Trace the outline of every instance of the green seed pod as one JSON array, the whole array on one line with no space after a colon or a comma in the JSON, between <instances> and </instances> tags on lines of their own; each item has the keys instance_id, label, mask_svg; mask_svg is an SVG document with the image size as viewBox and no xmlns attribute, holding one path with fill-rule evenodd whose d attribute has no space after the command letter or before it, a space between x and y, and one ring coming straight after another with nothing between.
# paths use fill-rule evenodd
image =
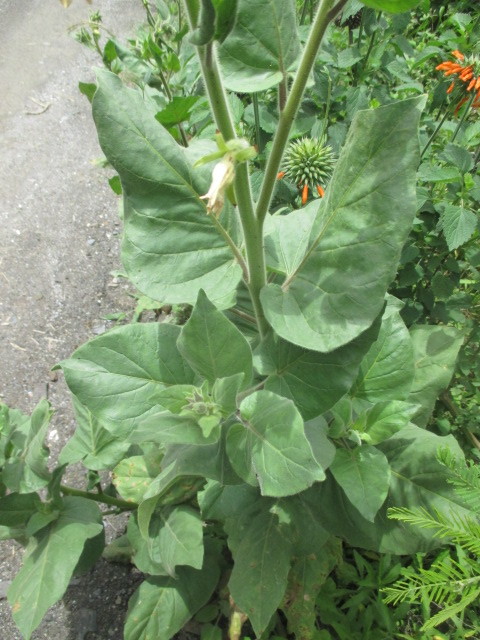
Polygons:
<instances>
[{"instance_id":1,"label":"green seed pod","mask_svg":"<svg viewBox=\"0 0 480 640\"><path fill-rule=\"evenodd\" d=\"M307 184L310 189L314 189L319 186L324 186L331 176L335 162L335 157L331 147L326 145L320 140L313 138L303 138L301 140L291 143L286 152L283 165L285 176L300 186Z\"/></svg>"}]
</instances>

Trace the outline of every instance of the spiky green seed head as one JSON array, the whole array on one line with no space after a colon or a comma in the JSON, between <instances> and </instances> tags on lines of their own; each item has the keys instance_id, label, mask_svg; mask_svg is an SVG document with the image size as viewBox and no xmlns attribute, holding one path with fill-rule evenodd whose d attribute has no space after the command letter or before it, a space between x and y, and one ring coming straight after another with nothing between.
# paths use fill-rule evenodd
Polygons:
<instances>
[{"instance_id":1,"label":"spiky green seed head","mask_svg":"<svg viewBox=\"0 0 480 640\"><path fill-rule=\"evenodd\" d=\"M324 186L329 179L333 170L336 158L331 147L324 144L321 140L314 138L304 138L290 144L286 152L283 164L284 168L285 176L301 187L308 183L309 188L313 190L318 186Z\"/></svg>"}]
</instances>

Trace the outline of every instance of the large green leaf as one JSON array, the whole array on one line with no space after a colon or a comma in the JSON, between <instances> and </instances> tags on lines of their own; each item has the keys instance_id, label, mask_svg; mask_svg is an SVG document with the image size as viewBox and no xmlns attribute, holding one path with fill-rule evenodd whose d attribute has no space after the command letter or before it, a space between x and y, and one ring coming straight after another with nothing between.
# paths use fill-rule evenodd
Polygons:
<instances>
[{"instance_id":1,"label":"large green leaf","mask_svg":"<svg viewBox=\"0 0 480 640\"><path fill-rule=\"evenodd\" d=\"M195 374L183 360L175 345L180 329L174 325L155 323L136 323L114 329L88 342L75 351L70 358L60 363L70 390L106 428L120 438L130 435L147 417L163 411L154 398L155 390L161 390L170 385L192 383Z\"/></svg>"},{"instance_id":2,"label":"large green leaf","mask_svg":"<svg viewBox=\"0 0 480 640\"><path fill-rule=\"evenodd\" d=\"M100 511L93 501L77 497L66 497L58 519L48 527L41 530L37 537L31 541L27 549L22 567L14 579L8 592L8 599L11 605L13 618L26 640L30 638L32 633L40 623L48 608L61 598L67 587L87 541L101 533L103 528Z\"/></svg>"},{"instance_id":3,"label":"large green leaf","mask_svg":"<svg viewBox=\"0 0 480 640\"><path fill-rule=\"evenodd\" d=\"M137 503L141 501L145 492L148 488L153 480L160 472L161 455L151 456L144 455L127 457L120 461L118 465L114 468L112 481L121 497L126 500L130 500Z\"/></svg>"},{"instance_id":4,"label":"large green leaf","mask_svg":"<svg viewBox=\"0 0 480 640\"><path fill-rule=\"evenodd\" d=\"M206 547L206 558L202 570L196 570L190 567L179 567L177 579L169 577L149 578L143 582L130 599L129 606L124 632L124 640L168 640L183 627L194 614L204 605L208 602L216 586L219 576L219 565L218 550L210 545Z\"/></svg>"},{"instance_id":5,"label":"large green leaf","mask_svg":"<svg viewBox=\"0 0 480 640\"><path fill-rule=\"evenodd\" d=\"M369 444L375 445L386 440L408 424L411 420L412 416L416 413L418 406L402 401L387 401L377 403L359 415L352 426L352 428L360 432L362 439Z\"/></svg>"},{"instance_id":6,"label":"large green leaf","mask_svg":"<svg viewBox=\"0 0 480 640\"><path fill-rule=\"evenodd\" d=\"M248 386L252 377L252 354L251 349L247 341L240 331L208 299L204 292L200 290L197 302L189 319L182 329L177 342L178 349L185 359L198 374L207 379L210 383L214 383L218 378L225 378L240 373L244 373L244 384Z\"/></svg>"},{"instance_id":7,"label":"large green leaf","mask_svg":"<svg viewBox=\"0 0 480 640\"><path fill-rule=\"evenodd\" d=\"M198 197L208 191L208 184L203 171L194 171L183 150L155 119L158 108L155 102L136 90L125 87L117 76L102 70L98 75L98 87L93 102L93 113L103 151L120 176L124 195L125 227L122 246L122 259L129 276L140 291L152 298L164 302L182 302L194 304L200 287L204 289L211 300L220 305L230 306L241 275L240 266L234 261L224 239L219 235L206 212L205 203Z\"/></svg>"},{"instance_id":8,"label":"large green leaf","mask_svg":"<svg viewBox=\"0 0 480 640\"><path fill-rule=\"evenodd\" d=\"M313 226L309 250L297 269L281 285L273 283L262 289L261 297L266 317L276 332L283 338L300 346L323 352L331 351L351 341L369 327L382 309L386 289L394 277L402 248L411 227L416 208L415 175L418 162L417 129L423 98L395 102L374 110L357 112L325 196L319 203L317 218Z\"/></svg>"},{"instance_id":9,"label":"large green leaf","mask_svg":"<svg viewBox=\"0 0 480 640\"><path fill-rule=\"evenodd\" d=\"M420 426L425 426L433 409L439 393L448 386L454 372L455 362L464 337L462 333L454 327L434 326L414 326L410 332L413 345L415 365L415 372L413 384L409 398L411 402L421 405L419 409L412 420Z\"/></svg>"},{"instance_id":10,"label":"large green leaf","mask_svg":"<svg viewBox=\"0 0 480 640\"><path fill-rule=\"evenodd\" d=\"M420 3L420 0L362 0L362 3L369 7L370 7L379 11L385 11L393 13L402 13L408 11L413 8Z\"/></svg>"},{"instance_id":11,"label":"large green leaf","mask_svg":"<svg viewBox=\"0 0 480 640\"><path fill-rule=\"evenodd\" d=\"M245 398L240 405L241 423L235 423L229 428L227 436L227 453L236 472L247 482L253 485L259 484L262 495L279 497L295 494L311 486L314 482L324 480L326 473L315 458L310 444L305 434L304 424L300 414L292 401L281 397L269 391L258 391Z\"/></svg>"},{"instance_id":12,"label":"large green leaf","mask_svg":"<svg viewBox=\"0 0 480 640\"><path fill-rule=\"evenodd\" d=\"M0 499L0 526L17 528L25 526L32 515L38 511L38 507L41 505L41 501L37 493L20 494L16 493L12 493Z\"/></svg>"},{"instance_id":13,"label":"large green leaf","mask_svg":"<svg viewBox=\"0 0 480 640\"><path fill-rule=\"evenodd\" d=\"M228 89L239 92L258 92L279 84L286 76L287 72L293 68L297 60L300 50L296 23L295 4L293 0L239 0L237 18L234 27L219 49L219 58L225 84Z\"/></svg>"},{"instance_id":14,"label":"large green leaf","mask_svg":"<svg viewBox=\"0 0 480 640\"><path fill-rule=\"evenodd\" d=\"M452 436L441 437L413 425L409 425L378 446L387 458L391 468L391 476L389 493L385 502L377 514L373 523L364 518L348 499L329 473L326 482L315 485L309 490L316 495L316 503L320 513L324 527L332 533L347 540L349 544L375 550L383 553L408 554L427 550L439 543L428 530L414 530L402 523L391 520L386 516L388 507L426 508L429 512L436 509L445 513L456 513L463 516L468 514L452 487L447 481L448 474L444 466L437 461L436 455L439 448L447 446L452 449L455 455L462 458L463 454L457 442Z\"/></svg>"},{"instance_id":15,"label":"large green leaf","mask_svg":"<svg viewBox=\"0 0 480 640\"><path fill-rule=\"evenodd\" d=\"M77 422L75 433L62 450L59 457L59 464L68 464L81 461L87 469L100 470L112 468L124 456L131 444L118 439L109 431L103 427L101 423L91 412L88 408L81 404L78 399L72 396L72 400Z\"/></svg>"},{"instance_id":16,"label":"large green leaf","mask_svg":"<svg viewBox=\"0 0 480 640\"><path fill-rule=\"evenodd\" d=\"M180 565L187 565L197 569L202 569L204 555L203 538L203 527L199 512L188 506L181 505L173 507L165 507L156 511L150 521L147 542L149 553L154 562L161 565L169 576L176 577L175 568Z\"/></svg>"},{"instance_id":17,"label":"large green leaf","mask_svg":"<svg viewBox=\"0 0 480 640\"><path fill-rule=\"evenodd\" d=\"M48 401L43 398L35 408L28 422L21 421L21 428L14 428L10 435L10 441L13 446L13 450L4 464L2 479L7 488L14 492L29 493L44 487L48 484L50 477L47 462L49 451L44 442L53 412Z\"/></svg>"},{"instance_id":18,"label":"large green leaf","mask_svg":"<svg viewBox=\"0 0 480 640\"><path fill-rule=\"evenodd\" d=\"M292 543L287 525L282 524L273 507L276 503L272 500L258 499L251 508L244 510L231 519L227 519L225 526L228 537L228 544L233 556L234 564L229 583L229 589L232 597L238 607L247 614L257 637L260 637L282 600L286 589L292 549Z\"/></svg>"},{"instance_id":19,"label":"large green leaf","mask_svg":"<svg viewBox=\"0 0 480 640\"><path fill-rule=\"evenodd\" d=\"M396 300L390 296L384 313L378 338L373 344L362 361L357 379L352 389L352 395L373 402L391 400L403 400L407 397L412 385L414 364L413 359L413 349L409 333L400 315Z\"/></svg>"},{"instance_id":20,"label":"large green leaf","mask_svg":"<svg viewBox=\"0 0 480 640\"><path fill-rule=\"evenodd\" d=\"M255 363L256 369L263 375L269 375L264 385L266 389L293 400L305 420L316 417L329 409L350 389L357 375L360 363L377 335L379 323L375 323L372 327L349 344L327 354L304 349L271 335L256 353Z\"/></svg>"},{"instance_id":21,"label":"large green leaf","mask_svg":"<svg viewBox=\"0 0 480 640\"><path fill-rule=\"evenodd\" d=\"M388 461L383 453L371 445L363 445L351 450L343 449L338 449L335 458L330 466L330 471L337 482L341 487L352 504L367 520L373 522L376 514L386 499L389 487L390 477L390 469Z\"/></svg>"}]
</instances>

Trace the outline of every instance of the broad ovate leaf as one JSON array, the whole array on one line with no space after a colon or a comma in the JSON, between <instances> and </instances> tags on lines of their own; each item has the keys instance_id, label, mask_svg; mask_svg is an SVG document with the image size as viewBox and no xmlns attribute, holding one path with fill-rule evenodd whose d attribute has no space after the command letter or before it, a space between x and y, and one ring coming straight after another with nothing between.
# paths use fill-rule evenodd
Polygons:
<instances>
[{"instance_id":1,"label":"broad ovate leaf","mask_svg":"<svg viewBox=\"0 0 480 640\"><path fill-rule=\"evenodd\" d=\"M337 482L341 487L352 504L367 520L373 522L376 514L385 500L388 492L390 477L390 469L388 461L383 453L371 445L362 445L351 450L345 449L338 449L335 458L330 466L330 471Z\"/></svg>"},{"instance_id":2,"label":"broad ovate leaf","mask_svg":"<svg viewBox=\"0 0 480 640\"><path fill-rule=\"evenodd\" d=\"M463 334L457 329L453 327L427 325L423 326L419 325L414 327L410 330L414 353L415 367L413 384L408 400L420 406L412 420L419 426L425 426L432 412L437 398L441 391L447 387L453 375L456 359L464 338Z\"/></svg>"},{"instance_id":3,"label":"broad ovate leaf","mask_svg":"<svg viewBox=\"0 0 480 640\"><path fill-rule=\"evenodd\" d=\"M300 52L300 47L296 23L294 0L238 0L237 18L233 28L219 49L219 58L225 84L228 89L238 92L255 92L262 91L279 84L285 79L288 72L293 69Z\"/></svg>"},{"instance_id":4,"label":"broad ovate leaf","mask_svg":"<svg viewBox=\"0 0 480 640\"><path fill-rule=\"evenodd\" d=\"M414 371L413 347L409 333L399 312L398 301L389 295L387 306L383 315L380 330L377 338L361 362L359 372L351 392L352 396L375 402L380 402L390 400L404 400L408 395L412 386Z\"/></svg>"},{"instance_id":5,"label":"broad ovate leaf","mask_svg":"<svg viewBox=\"0 0 480 640\"><path fill-rule=\"evenodd\" d=\"M362 0L363 4L378 11L385 11L393 13L402 13L408 11L412 9L420 3L420 0Z\"/></svg>"},{"instance_id":6,"label":"broad ovate leaf","mask_svg":"<svg viewBox=\"0 0 480 640\"><path fill-rule=\"evenodd\" d=\"M200 375L211 383L220 378L226 378L240 373L244 374L243 383L248 385L252 377L252 354L250 346L240 331L209 300L203 291L199 291L197 302L189 319L182 329L177 342L178 349L190 366Z\"/></svg>"},{"instance_id":7,"label":"broad ovate leaf","mask_svg":"<svg viewBox=\"0 0 480 640\"><path fill-rule=\"evenodd\" d=\"M246 482L253 485L259 484L262 495L278 497L292 495L310 487L314 482L324 480L325 472L315 457L311 446L306 436L302 417L292 401L269 391L257 391L245 398L240 405L240 422L230 425L227 436L227 452L233 467L240 477Z\"/></svg>"},{"instance_id":8,"label":"broad ovate leaf","mask_svg":"<svg viewBox=\"0 0 480 640\"><path fill-rule=\"evenodd\" d=\"M173 325L154 323L136 323L114 329L88 342L75 351L70 358L60 363L68 386L81 403L101 422L102 426L121 438L127 437L149 417L163 410L154 399L155 392L171 385L192 383L195 374L183 360L175 344L181 329Z\"/></svg>"},{"instance_id":9,"label":"broad ovate leaf","mask_svg":"<svg viewBox=\"0 0 480 640\"><path fill-rule=\"evenodd\" d=\"M27 548L22 567L14 579L7 594L12 610L13 618L26 640L30 639L31 635L40 623L47 610L63 596L88 540L100 535L103 528L100 511L94 502L80 497L66 497L57 520L47 527L41 530L37 537L32 540Z\"/></svg>"},{"instance_id":10,"label":"broad ovate leaf","mask_svg":"<svg viewBox=\"0 0 480 640\"><path fill-rule=\"evenodd\" d=\"M302 347L328 353L351 341L371 326L383 307L386 290L395 275L401 250L409 233L416 209L415 176L418 163L417 127L424 100L415 98L396 102L380 108L356 113L324 199L319 202L317 217L313 226L308 250L297 268L281 284L270 283L260 292L266 318L281 337Z\"/></svg>"},{"instance_id":11,"label":"broad ovate leaf","mask_svg":"<svg viewBox=\"0 0 480 640\"><path fill-rule=\"evenodd\" d=\"M199 197L208 191L208 182L203 171L194 171L182 148L155 118L158 108L157 104L138 90L125 87L116 75L102 70L98 75L98 88L93 99L93 113L101 146L106 156L121 178L124 197L124 232L122 246L122 259L129 277L142 293L161 302L194 304L199 290L203 288L211 300L220 306L230 306L236 287L241 277L241 269L233 259L225 240L219 235L206 212L205 204Z\"/></svg>"}]
</instances>

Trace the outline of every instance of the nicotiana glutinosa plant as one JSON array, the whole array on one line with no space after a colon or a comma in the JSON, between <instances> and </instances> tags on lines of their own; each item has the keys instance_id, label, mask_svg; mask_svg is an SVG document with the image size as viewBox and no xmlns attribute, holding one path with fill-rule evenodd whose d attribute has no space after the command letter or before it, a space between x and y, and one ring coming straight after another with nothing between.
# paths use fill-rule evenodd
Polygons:
<instances>
[{"instance_id":1,"label":"nicotiana glutinosa plant","mask_svg":"<svg viewBox=\"0 0 480 640\"><path fill-rule=\"evenodd\" d=\"M227 590L233 616L247 617L257 637L264 633L279 608L296 638L310 638L315 627L315 595L339 558L341 541L376 551L402 555L429 548L433 541L429 530L414 531L386 516L388 508L426 508L468 516L468 508L447 482L448 470L435 458L438 447L448 445L456 457L463 456L454 438L437 436L425 429L438 393L448 385L463 335L449 326L405 326L400 314L401 302L387 293L416 211L415 175L419 160L417 129L424 98L396 101L373 110L357 111L322 198L315 198L299 209L270 214L270 204L292 129L324 32L347 2L320 1L306 44L301 47L293 0L185 0L183 7L191 33L184 56L197 56L203 84L219 134L217 140L193 139L181 147L157 119L158 107L154 92L130 87L110 71L100 71L92 108L102 150L122 181L123 204L122 260L127 274L141 292L155 300L194 306L186 324L138 323L115 328L78 348L60 367L71 391L78 425L52 472L44 442L52 409L43 400L29 417L1 405L0 419L0 536L16 538L26 545L24 562L8 593L15 621L28 640L47 609L63 595L72 574L89 569L105 548L100 503L130 515L122 548L146 577L131 599L125 627L125 640L169 640L221 587ZM256 200L252 196L249 166L256 151L237 132L230 105L231 94L279 90L279 119ZM92 472L111 470L115 491L81 491L61 484L66 465L79 461ZM363 4L381 9L405 11L415 5L414 0L369 0Z\"/></svg>"}]
</instances>

